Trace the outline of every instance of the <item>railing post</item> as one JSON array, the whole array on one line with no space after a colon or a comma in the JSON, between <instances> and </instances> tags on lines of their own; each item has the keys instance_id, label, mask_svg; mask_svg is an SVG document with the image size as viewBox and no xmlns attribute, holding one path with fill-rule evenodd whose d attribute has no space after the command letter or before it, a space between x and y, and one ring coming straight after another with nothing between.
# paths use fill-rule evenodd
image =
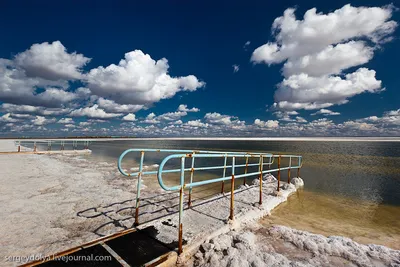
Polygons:
<instances>
[{"instance_id":1,"label":"railing post","mask_svg":"<svg viewBox=\"0 0 400 267\"><path fill-rule=\"evenodd\" d=\"M279 193L280 189L280 167L281 159L281 155L279 155L278 160L278 185L277 190Z\"/></svg>"},{"instance_id":2,"label":"railing post","mask_svg":"<svg viewBox=\"0 0 400 267\"><path fill-rule=\"evenodd\" d=\"M234 184L235 176L234 178L235 170L235 157L232 157L232 170L231 187L231 193L230 214L229 219L232 220L234 220L234 189Z\"/></svg>"},{"instance_id":3,"label":"railing post","mask_svg":"<svg viewBox=\"0 0 400 267\"><path fill-rule=\"evenodd\" d=\"M190 178L190 184L192 184L193 180L194 171L194 167L195 157L194 156L195 152L193 152L192 155L191 171ZM189 189L189 194L188 205L190 208L192 204L191 200L192 190L192 186L190 186Z\"/></svg>"},{"instance_id":4,"label":"railing post","mask_svg":"<svg viewBox=\"0 0 400 267\"><path fill-rule=\"evenodd\" d=\"M143 169L144 155L145 151L141 151L141 157L140 161L138 178L137 187L136 203L135 212L135 219L134 226L138 226L139 224L139 219L138 221L139 213L140 196L141 182L141 178Z\"/></svg>"},{"instance_id":5,"label":"railing post","mask_svg":"<svg viewBox=\"0 0 400 267\"><path fill-rule=\"evenodd\" d=\"M249 157L246 157L246 163L245 170L245 174L247 174L248 169L248 165ZM246 183L246 177L244 177L243 184L244 186Z\"/></svg>"},{"instance_id":6,"label":"railing post","mask_svg":"<svg viewBox=\"0 0 400 267\"><path fill-rule=\"evenodd\" d=\"M264 156L260 155L259 166L260 175L259 176L259 186L260 190L259 195L259 203L261 206L262 202L262 182L263 172L262 174L263 170L263 157Z\"/></svg>"},{"instance_id":7,"label":"railing post","mask_svg":"<svg viewBox=\"0 0 400 267\"><path fill-rule=\"evenodd\" d=\"M298 161L299 168L297 170L297 177L300 177L300 170L301 166L300 168L301 164L301 159L299 156Z\"/></svg>"},{"instance_id":8,"label":"railing post","mask_svg":"<svg viewBox=\"0 0 400 267\"><path fill-rule=\"evenodd\" d=\"M227 154L225 154L224 164L223 175L224 179L226 176L226 172L227 158ZM224 181L222 181L221 190L222 195L224 192Z\"/></svg>"},{"instance_id":9,"label":"railing post","mask_svg":"<svg viewBox=\"0 0 400 267\"><path fill-rule=\"evenodd\" d=\"M289 157L289 164L288 175L288 179L287 183L289 184L290 183L291 173L291 159L293 158Z\"/></svg>"},{"instance_id":10,"label":"railing post","mask_svg":"<svg viewBox=\"0 0 400 267\"><path fill-rule=\"evenodd\" d=\"M183 199L184 181L184 177L185 161L185 157L181 157L181 170L180 185L181 183L180 190L179 209L179 228L178 247L178 254L181 254L183 251L182 242L183 244Z\"/></svg>"}]
</instances>

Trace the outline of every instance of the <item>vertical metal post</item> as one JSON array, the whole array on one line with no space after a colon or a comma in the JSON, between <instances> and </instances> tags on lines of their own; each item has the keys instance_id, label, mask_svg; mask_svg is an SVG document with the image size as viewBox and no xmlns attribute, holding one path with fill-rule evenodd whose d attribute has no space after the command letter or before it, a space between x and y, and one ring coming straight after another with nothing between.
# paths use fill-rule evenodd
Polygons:
<instances>
[{"instance_id":1,"label":"vertical metal post","mask_svg":"<svg viewBox=\"0 0 400 267\"><path fill-rule=\"evenodd\" d=\"M301 168L300 166L297 170L297 177L300 177L300 168ZM298 165L301 166L301 159L299 156L298 161Z\"/></svg>"},{"instance_id":2,"label":"vertical metal post","mask_svg":"<svg viewBox=\"0 0 400 267\"><path fill-rule=\"evenodd\" d=\"M262 186L263 180L262 182L263 172L262 174L263 170L263 157L264 156L260 155L259 166L259 173L260 171L259 178L259 186L260 190L259 195L259 203L261 206L262 202Z\"/></svg>"},{"instance_id":3,"label":"vertical metal post","mask_svg":"<svg viewBox=\"0 0 400 267\"><path fill-rule=\"evenodd\" d=\"M235 187L234 183L235 177L234 178L235 172L235 157L232 157L232 170L231 187L231 197L230 210L230 214L229 218L230 220L234 220L234 191Z\"/></svg>"},{"instance_id":4,"label":"vertical metal post","mask_svg":"<svg viewBox=\"0 0 400 267\"><path fill-rule=\"evenodd\" d=\"M227 154L225 154L224 164L223 175L224 179L226 176L226 172L227 158ZM224 181L222 181L221 189L221 193L224 193Z\"/></svg>"},{"instance_id":5,"label":"vertical metal post","mask_svg":"<svg viewBox=\"0 0 400 267\"><path fill-rule=\"evenodd\" d=\"M289 184L290 183L291 173L291 168L290 170L291 166L291 163L292 159L293 158L289 157L289 164L288 175L288 179L287 183Z\"/></svg>"},{"instance_id":6,"label":"vertical metal post","mask_svg":"<svg viewBox=\"0 0 400 267\"><path fill-rule=\"evenodd\" d=\"M269 159L268 170L272 169L271 168L272 162L272 157L270 154Z\"/></svg>"},{"instance_id":7,"label":"vertical metal post","mask_svg":"<svg viewBox=\"0 0 400 267\"><path fill-rule=\"evenodd\" d=\"M195 154L193 151L192 156L191 170L190 179L190 184L192 184L193 180L194 170L194 165L195 159L194 154ZM189 190L189 194L188 205L190 208L192 204L191 200L192 190L192 186L190 185Z\"/></svg>"},{"instance_id":8,"label":"vertical metal post","mask_svg":"<svg viewBox=\"0 0 400 267\"><path fill-rule=\"evenodd\" d=\"M248 165L249 157L246 157L246 163L245 170L245 174L247 174L248 169ZM246 177L244 177L243 184L244 186L246 183Z\"/></svg>"},{"instance_id":9,"label":"vertical metal post","mask_svg":"<svg viewBox=\"0 0 400 267\"><path fill-rule=\"evenodd\" d=\"M20 142L18 142L18 152L21 152L21 149Z\"/></svg>"},{"instance_id":10,"label":"vertical metal post","mask_svg":"<svg viewBox=\"0 0 400 267\"><path fill-rule=\"evenodd\" d=\"M281 155L279 155L278 160L278 185L277 190L279 193L280 189L280 167L281 159Z\"/></svg>"},{"instance_id":11,"label":"vertical metal post","mask_svg":"<svg viewBox=\"0 0 400 267\"><path fill-rule=\"evenodd\" d=\"M134 226L138 226L139 224L138 218L139 214L140 193L141 185L141 178L143 169L144 155L145 151L141 151L141 157L140 161L138 178L137 187L136 204L135 215L135 219Z\"/></svg>"},{"instance_id":12,"label":"vertical metal post","mask_svg":"<svg viewBox=\"0 0 400 267\"><path fill-rule=\"evenodd\" d=\"M181 167L180 188L180 192L179 211L179 228L178 247L178 254L181 254L183 251L182 242L183 244L183 199L184 181L184 177L185 161L185 157L182 157L181 160Z\"/></svg>"}]
</instances>

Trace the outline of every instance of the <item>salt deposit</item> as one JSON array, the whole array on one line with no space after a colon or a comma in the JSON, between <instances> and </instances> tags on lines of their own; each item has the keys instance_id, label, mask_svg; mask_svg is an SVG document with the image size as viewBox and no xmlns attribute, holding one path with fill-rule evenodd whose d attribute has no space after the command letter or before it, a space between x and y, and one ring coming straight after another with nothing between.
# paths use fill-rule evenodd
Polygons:
<instances>
[{"instance_id":1,"label":"salt deposit","mask_svg":"<svg viewBox=\"0 0 400 267\"><path fill-rule=\"evenodd\" d=\"M358 266L362 267L373 266L400 266L400 251L390 249L386 247L374 245L361 245L347 238L341 237L327 237L293 229L282 226L277 226L266 229L258 229L260 225L252 225L241 232L232 231L226 234L216 237L201 245L200 250L188 261L181 266L185 266L258 266L351 266Z\"/></svg>"}]
</instances>

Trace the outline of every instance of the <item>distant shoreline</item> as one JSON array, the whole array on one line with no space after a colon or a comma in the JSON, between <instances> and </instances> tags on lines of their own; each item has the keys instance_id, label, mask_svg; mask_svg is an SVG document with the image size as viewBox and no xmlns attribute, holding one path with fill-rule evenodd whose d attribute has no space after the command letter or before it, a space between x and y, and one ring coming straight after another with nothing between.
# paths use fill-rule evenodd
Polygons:
<instances>
[{"instance_id":1,"label":"distant shoreline","mask_svg":"<svg viewBox=\"0 0 400 267\"><path fill-rule=\"evenodd\" d=\"M55 140L79 140L86 141L84 140L109 141L116 141L145 140L199 140L210 141L214 140L233 141L326 141L340 141L363 142L400 142L400 137L53 137L47 138L0 138L0 140L30 141Z\"/></svg>"}]
</instances>

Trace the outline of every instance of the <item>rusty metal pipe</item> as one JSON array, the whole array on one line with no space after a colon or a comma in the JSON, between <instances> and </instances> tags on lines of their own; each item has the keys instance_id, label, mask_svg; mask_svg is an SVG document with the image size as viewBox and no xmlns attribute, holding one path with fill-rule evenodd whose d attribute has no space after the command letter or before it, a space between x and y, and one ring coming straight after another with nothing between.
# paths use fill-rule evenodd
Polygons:
<instances>
[{"instance_id":1,"label":"rusty metal pipe","mask_svg":"<svg viewBox=\"0 0 400 267\"><path fill-rule=\"evenodd\" d=\"M246 157L246 163L245 170L245 174L247 174L248 168L248 163L249 159L250 158ZM243 184L244 186L246 183L246 177L244 177Z\"/></svg>"},{"instance_id":2,"label":"rusty metal pipe","mask_svg":"<svg viewBox=\"0 0 400 267\"><path fill-rule=\"evenodd\" d=\"M291 156L289 159L289 164L288 175L288 179L287 183L289 184L290 183L291 173L291 168L290 170L291 166Z\"/></svg>"},{"instance_id":3,"label":"rusty metal pipe","mask_svg":"<svg viewBox=\"0 0 400 267\"><path fill-rule=\"evenodd\" d=\"M230 202L231 200L230 207L230 214L229 218L230 220L234 220L234 197L235 177L234 172L235 174L235 157L233 157L232 160L232 171L231 188L231 197Z\"/></svg>"},{"instance_id":4,"label":"rusty metal pipe","mask_svg":"<svg viewBox=\"0 0 400 267\"><path fill-rule=\"evenodd\" d=\"M280 189L280 167L281 159L281 155L279 155L278 160L278 185L277 190L279 193Z\"/></svg>"},{"instance_id":5,"label":"rusty metal pipe","mask_svg":"<svg viewBox=\"0 0 400 267\"><path fill-rule=\"evenodd\" d=\"M190 180L190 184L194 183L193 182L194 170L195 157L192 157L191 167ZM189 189L189 193L188 206L191 207L192 205L192 200L191 202L192 196L192 186L190 186ZM193 155L195 154L194 152Z\"/></svg>"},{"instance_id":6,"label":"rusty metal pipe","mask_svg":"<svg viewBox=\"0 0 400 267\"><path fill-rule=\"evenodd\" d=\"M261 155L260 160L260 164L259 169L260 173L259 178L259 186L260 190L259 195L259 203L261 206L262 202L262 181L263 173L262 175L263 167L263 158Z\"/></svg>"},{"instance_id":7,"label":"rusty metal pipe","mask_svg":"<svg viewBox=\"0 0 400 267\"><path fill-rule=\"evenodd\" d=\"M227 159L227 155L226 153L224 160L224 166L223 173L223 177L226 177L226 171ZM224 192L224 181L222 181L221 190L222 195Z\"/></svg>"},{"instance_id":8,"label":"rusty metal pipe","mask_svg":"<svg viewBox=\"0 0 400 267\"><path fill-rule=\"evenodd\" d=\"M181 160L181 170L180 185L180 189L179 208L179 227L178 246L178 255L180 255L183 251L183 199L184 181L185 158L186 157L182 157Z\"/></svg>"},{"instance_id":9,"label":"rusty metal pipe","mask_svg":"<svg viewBox=\"0 0 400 267\"><path fill-rule=\"evenodd\" d=\"M144 156L145 152L143 151L141 151L141 156L139 168L139 172L137 186L136 204L135 207L135 219L134 226L138 226L139 225L139 221L138 219L139 215L140 199L141 180L143 169Z\"/></svg>"}]
</instances>

